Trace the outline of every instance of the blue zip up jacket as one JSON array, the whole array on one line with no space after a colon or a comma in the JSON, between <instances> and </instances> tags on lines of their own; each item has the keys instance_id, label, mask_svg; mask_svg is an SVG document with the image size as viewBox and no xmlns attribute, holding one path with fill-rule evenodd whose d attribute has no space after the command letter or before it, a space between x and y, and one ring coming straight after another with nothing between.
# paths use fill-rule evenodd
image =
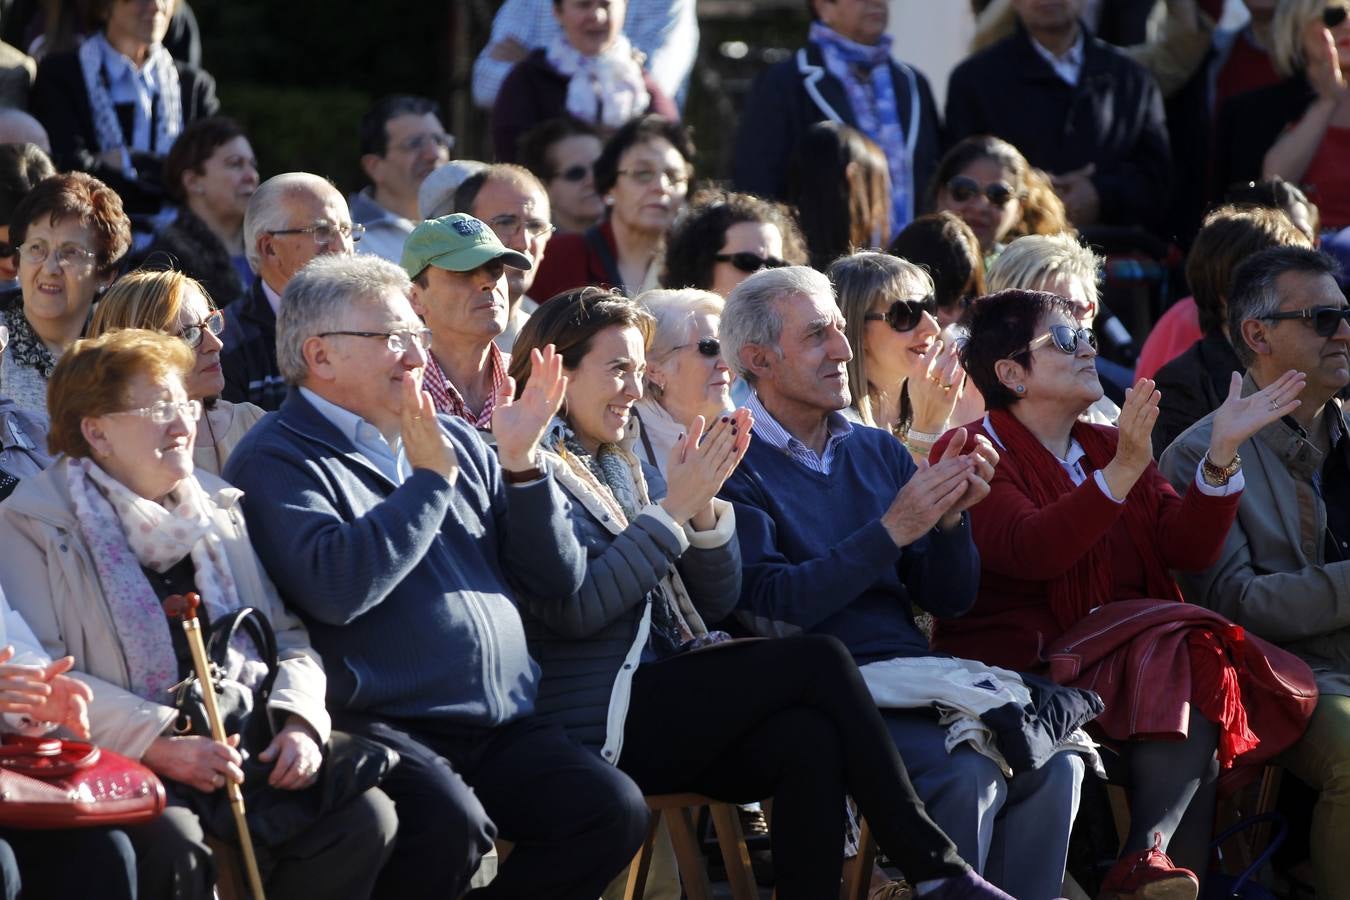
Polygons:
<instances>
[{"instance_id":1,"label":"blue zip up jacket","mask_svg":"<svg viewBox=\"0 0 1350 900\"><path fill-rule=\"evenodd\" d=\"M570 524L570 504L549 476L523 485L505 485L495 456L466 422L449 416L438 416L458 455L459 473L453 486L433 471L419 469L397 487L358 452L352 443L294 389L280 410L255 426L231 455L224 477L245 492L243 507L255 549L286 603L302 616L326 665L329 705L382 716L435 718L491 728L533 712L540 670L530 654L506 572L533 594L575 596L584 579L586 559Z\"/></svg>"}]
</instances>

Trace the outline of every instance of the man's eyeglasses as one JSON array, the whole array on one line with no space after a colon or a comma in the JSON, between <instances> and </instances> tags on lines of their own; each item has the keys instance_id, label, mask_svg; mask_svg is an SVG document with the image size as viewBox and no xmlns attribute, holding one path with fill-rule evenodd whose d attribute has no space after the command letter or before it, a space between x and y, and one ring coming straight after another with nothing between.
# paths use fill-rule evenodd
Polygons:
<instances>
[{"instance_id":1,"label":"man's eyeglasses","mask_svg":"<svg viewBox=\"0 0 1350 900\"><path fill-rule=\"evenodd\" d=\"M277 229L267 232L274 235L310 234L317 245L324 246L330 245L339 241L349 239L354 243L359 242L362 238L366 230L364 225L357 223L347 223L335 224L327 222L319 222L309 226L300 228Z\"/></svg>"},{"instance_id":2,"label":"man's eyeglasses","mask_svg":"<svg viewBox=\"0 0 1350 900\"><path fill-rule=\"evenodd\" d=\"M1046 344L1052 344L1058 351L1071 355L1077 352L1079 340L1085 343L1095 352L1098 345L1095 333L1089 328L1074 328L1061 324L1050 325L1048 333L1031 341L1027 347L1020 353L1029 353Z\"/></svg>"},{"instance_id":3,"label":"man's eyeglasses","mask_svg":"<svg viewBox=\"0 0 1350 900\"><path fill-rule=\"evenodd\" d=\"M393 148L405 153L420 153L433 146L440 151L448 152L454 147L455 139L452 135L441 133L425 133L407 139L393 146Z\"/></svg>"},{"instance_id":4,"label":"man's eyeglasses","mask_svg":"<svg viewBox=\"0 0 1350 900\"><path fill-rule=\"evenodd\" d=\"M432 332L429 328L387 332L351 331L334 331L319 333L317 337L340 336L354 336L368 338L379 338L384 340L390 352L401 355L406 352L414 342L423 351L430 348L432 340Z\"/></svg>"},{"instance_id":5,"label":"man's eyeglasses","mask_svg":"<svg viewBox=\"0 0 1350 900\"><path fill-rule=\"evenodd\" d=\"M523 228L527 238L538 238L553 231L555 227L552 223L541 219L524 219L513 214L503 214L489 219L488 223L501 238L510 238L517 234Z\"/></svg>"},{"instance_id":6,"label":"man's eyeglasses","mask_svg":"<svg viewBox=\"0 0 1350 900\"><path fill-rule=\"evenodd\" d=\"M164 400L146 407L107 413L107 415L134 415L147 418L155 425L160 426L166 425L180 417L193 422L199 420L204 408L200 400L172 401Z\"/></svg>"},{"instance_id":7,"label":"man's eyeglasses","mask_svg":"<svg viewBox=\"0 0 1350 900\"><path fill-rule=\"evenodd\" d=\"M575 164L557 173L555 177L571 183L578 183L582 181L593 173L593 165Z\"/></svg>"},{"instance_id":8,"label":"man's eyeglasses","mask_svg":"<svg viewBox=\"0 0 1350 900\"><path fill-rule=\"evenodd\" d=\"M194 350L198 348L203 340L204 334L208 331L217 337L222 334L225 322L225 318L221 310L212 311L203 322L189 325L179 331L179 336Z\"/></svg>"},{"instance_id":9,"label":"man's eyeglasses","mask_svg":"<svg viewBox=\"0 0 1350 900\"><path fill-rule=\"evenodd\" d=\"M1311 324L1316 334L1322 337L1331 337L1336 333L1342 321L1350 322L1350 306L1321 306L1295 311L1275 313L1258 317L1267 320L1304 320L1305 324Z\"/></svg>"},{"instance_id":10,"label":"man's eyeglasses","mask_svg":"<svg viewBox=\"0 0 1350 900\"><path fill-rule=\"evenodd\" d=\"M789 264L784 260L773 256L762 257L752 252L740 252L729 254L718 254L714 256L714 261L729 263L739 271L752 274L762 269L768 268L770 269L783 267Z\"/></svg>"},{"instance_id":11,"label":"man's eyeglasses","mask_svg":"<svg viewBox=\"0 0 1350 900\"><path fill-rule=\"evenodd\" d=\"M65 244L55 250L55 258L62 268L78 270L85 270L93 267L97 255L93 252L73 244ZM23 261L33 266L43 266L51 252L45 242L36 240L26 243L20 250L20 255Z\"/></svg>"},{"instance_id":12,"label":"man's eyeglasses","mask_svg":"<svg viewBox=\"0 0 1350 900\"><path fill-rule=\"evenodd\" d=\"M864 315L864 321L884 321L895 331L901 333L911 331L919 325L925 312L932 316L936 311L936 298L931 294L917 300L902 299L894 301L885 313L871 313Z\"/></svg>"},{"instance_id":13,"label":"man's eyeglasses","mask_svg":"<svg viewBox=\"0 0 1350 900\"><path fill-rule=\"evenodd\" d=\"M696 347L698 353L702 356L712 358L720 356L721 351L719 338L703 338L691 344L679 345L671 348L670 352L673 353L690 346Z\"/></svg>"},{"instance_id":14,"label":"man's eyeglasses","mask_svg":"<svg viewBox=\"0 0 1350 900\"><path fill-rule=\"evenodd\" d=\"M1333 29L1345 22L1350 13L1345 5L1338 4L1324 8L1322 15L1323 24L1328 29Z\"/></svg>"},{"instance_id":15,"label":"man's eyeglasses","mask_svg":"<svg viewBox=\"0 0 1350 900\"><path fill-rule=\"evenodd\" d=\"M994 182L983 187L973 178L957 175L947 182L946 191L956 203L965 203L982 193L992 206L1001 208L1007 205L1016 195L1014 189L1005 182Z\"/></svg>"},{"instance_id":16,"label":"man's eyeglasses","mask_svg":"<svg viewBox=\"0 0 1350 900\"><path fill-rule=\"evenodd\" d=\"M690 176L688 170L681 170L669 169L662 171L651 169L634 169L632 170L618 170L617 174L629 177L641 185L651 184L659 178L663 178L673 187L679 187L688 183Z\"/></svg>"}]
</instances>

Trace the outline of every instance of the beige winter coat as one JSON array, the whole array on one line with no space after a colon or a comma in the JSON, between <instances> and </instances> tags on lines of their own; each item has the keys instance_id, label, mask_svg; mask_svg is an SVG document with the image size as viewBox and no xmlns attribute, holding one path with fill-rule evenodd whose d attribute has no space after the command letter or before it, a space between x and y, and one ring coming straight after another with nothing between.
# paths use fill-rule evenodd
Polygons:
<instances>
[{"instance_id":1,"label":"beige winter coat","mask_svg":"<svg viewBox=\"0 0 1350 900\"><path fill-rule=\"evenodd\" d=\"M46 652L55 658L71 654L75 659L74 675L89 684L95 694L90 709L92 737L97 744L138 759L156 737L161 736L175 719L175 710L130 693L128 666L89 551L77 528L73 504L67 488L67 462L64 458L39 476L24 479L0 508L0 585L15 610L29 623ZM216 506L214 517L242 602L261 609L276 630L280 666L269 706L279 724L290 712L303 717L326 743L332 725L324 706L326 680L318 654L311 648L303 624L284 608L252 549L238 503L243 493L213 475L202 473L196 476Z\"/></svg>"}]
</instances>

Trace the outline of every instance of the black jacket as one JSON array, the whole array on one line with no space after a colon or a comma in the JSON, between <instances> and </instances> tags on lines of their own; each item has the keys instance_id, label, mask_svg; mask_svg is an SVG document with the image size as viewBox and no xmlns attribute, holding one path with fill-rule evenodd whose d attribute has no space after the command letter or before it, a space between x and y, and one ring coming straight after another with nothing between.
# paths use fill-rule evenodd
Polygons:
<instances>
[{"instance_id":1,"label":"black jacket","mask_svg":"<svg viewBox=\"0 0 1350 900\"><path fill-rule=\"evenodd\" d=\"M118 169L98 162L99 146L92 110L77 50L47 56L40 63L30 97L30 111L46 128L51 142L53 159L59 171L80 170L96 176L119 194L128 213L155 213L164 201L161 172L163 156L133 152L132 162L137 172L136 179L129 179ZM219 109L214 80L207 72L177 61L184 127L197 119L215 114ZM131 131L130 107L118 110L124 135Z\"/></svg>"},{"instance_id":2,"label":"black jacket","mask_svg":"<svg viewBox=\"0 0 1350 900\"><path fill-rule=\"evenodd\" d=\"M1014 144L1034 166L1052 173L1063 173L1096 164L1092 181L1100 197L1100 223L1108 225L1139 225L1161 232L1167 210L1172 157L1160 90L1148 70L1085 31L1083 66L1076 86L1064 82L1033 46L1029 34L1019 25L1016 33L961 63L950 76L946 107L947 135L952 142L971 135L993 134Z\"/></svg>"},{"instance_id":3,"label":"black jacket","mask_svg":"<svg viewBox=\"0 0 1350 900\"><path fill-rule=\"evenodd\" d=\"M789 161L800 136L815 122L832 120L857 128L859 124L843 84L826 70L819 46L809 42L789 59L770 67L757 77L743 110L736 145L733 178L736 190L784 200ZM891 60L890 67L902 132L908 136L912 127L912 96L918 96L919 130L911 163L914 183L915 215L921 212L928 187L937 166L941 150L940 120L927 79L919 71Z\"/></svg>"},{"instance_id":4,"label":"black jacket","mask_svg":"<svg viewBox=\"0 0 1350 900\"><path fill-rule=\"evenodd\" d=\"M1219 109L1215 138L1215 196L1221 196L1231 185L1261 180L1265 155L1288 126L1298 121L1316 98L1316 93L1304 76L1299 73L1276 84L1250 91L1228 98Z\"/></svg>"},{"instance_id":5,"label":"black jacket","mask_svg":"<svg viewBox=\"0 0 1350 900\"><path fill-rule=\"evenodd\" d=\"M127 268L172 269L181 272L201 282L217 309L228 306L245 297L245 287L226 248L209 228L187 208L183 206L174 222L159 232L146 250Z\"/></svg>"},{"instance_id":6,"label":"black jacket","mask_svg":"<svg viewBox=\"0 0 1350 900\"><path fill-rule=\"evenodd\" d=\"M1153 448L1155 459L1159 459L1167 448L1182 432L1220 406L1227 398L1232 372L1242 372L1244 368L1230 342L1222 333L1208 333L1179 356L1162 367L1155 376L1156 387L1161 393L1159 417L1153 431Z\"/></svg>"},{"instance_id":7,"label":"black jacket","mask_svg":"<svg viewBox=\"0 0 1350 900\"><path fill-rule=\"evenodd\" d=\"M276 355L276 318L262 288L262 279L258 276L247 294L225 309L226 324L221 339L224 345L221 354L221 363L226 383L221 396L231 402L251 402L267 410L277 410L287 395L287 386L280 376Z\"/></svg>"}]
</instances>

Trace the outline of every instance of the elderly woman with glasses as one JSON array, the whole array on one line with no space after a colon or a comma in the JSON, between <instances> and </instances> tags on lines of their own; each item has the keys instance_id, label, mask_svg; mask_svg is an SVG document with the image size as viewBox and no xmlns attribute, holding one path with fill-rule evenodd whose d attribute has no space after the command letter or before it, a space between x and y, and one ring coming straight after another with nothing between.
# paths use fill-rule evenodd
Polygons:
<instances>
[{"instance_id":1,"label":"elderly woman with glasses","mask_svg":"<svg viewBox=\"0 0 1350 900\"><path fill-rule=\"evenodd\" d=\"M266 412L252 403L232 403L219 399L225 383L220 362L225 316L213 303L199 282L176 271L140 271L123 276L102 297L89 330L91 338L116 329L133 328L151 330L181 338L195 354L195 365L184 381L189 399L202 402L205 414L200 419L193 457L195 470L219 476L230 453L248 431Z\"/></svg>"},{"instance_id":2,"label":"elderly woman with glasses","mask_svg":"<svg viewBox=\"0 0 1350 900\"><path fill-rule=\"evenodd\" d=\"M1027 673L1047 673L1056 680L1102 692L1108 710L1096 723L1117 746L1130 789L1131 827L1120 860L1103 885L1103 895L1195 897L1196 875L1206 868L1219 769L1249 750L1269 756L1297 736L1262 733L1262 724L1243 711L1259 690L1234 668L1257 669L1252 657L1281 652L1234 632L1218 614L1182 603L1170 570L1199 571L1215 563L1237 509L1242 483L1238 445L1260 429L1296 408L1305 377L1293 370L1264 390L1243 398L1238 374L1216 416L1208 455L1183 496L1179 496L1152 463L1151 436L1160 400L1152 382L1142 379L1129 391L1116 428L1085 423L1080 416L1103 393L1094 365L1095 337L1077 322L1075 304L1063 297L1035 291L1003 290L975 302L960 362L985 399L989 413L966 430L989 439L1001 454L988 497L970 512L982 569L977 604L962 619L939 619L934 645L944 652Z\"/></svg>"},{"instance_id":3,"label":"elderly woman with glasses","mask_svg":"<svg viewBox=\"0 0 1350 900\"><path fill-rule=\"evenodd\" d=\"M929 273L909 262L881 252L859 252L838 259L827 271L835 290L837 302L846 321L846 334L854 351L847 365L851 399L850 414L864 424L888 429L901 440L917 460L927 458L930 449L948 428L961 423L952 420L965 387L965 377L957 357L955 342L943 342L935 315L934 285Z\"/></svg>"},{"instance_id":4,"label":"elderly woman with glasses","mask_svg":"<svg viewBox=\"0 0 1350 900\"><path fill-rule=\"evenodd\" d=\"M8 325L11 343L0 368L0 380L5 392L24 411L46 413L47 381L62 353L84 332L95 296L115 278L117 265L131 245L130 223L117 193L90 175L74 172L50 177L33 188L16 207L11 222L10 241L19 251L19 290L0 297L0 324Z\"/></svg>"},{"instance_id":5,"label":"elderly woman with glasses","mask_svg":"<svg viewBox=\"0 0 1350 900\"><path fill-rule=\"evenodd\" d=\"M645 462L665 474L670 454L680 437L689 430L697 415L711 423L735 408L730 396L731 372L722 357L718 334L724 299L717 294L692 288L680 290L651 290L637 297L636 305L650 315L654 325L643 381L643 396L633 405L639 438L634 448Z\"/></svg>"},{"instance_id":6,"label":"elderly woman with glasses","mask_svg":"<svg viewBox=\"0 0 1350 900\"><path fill-rule=\"evenodd\" d=\"M608 209L604 221L580 234L559 234L550 242L532 289L532 294L542 302L562 292L585 286L613 287L630 297L657 286L666 236L685 206L695 150L687 131L676 122L654 114L628 121L607 142L595 166L595 184Z\"/></svg>"},{"instance_id":7,"label":"elderly woman with glasses","mask_svg":"<svg viewBox=\"0 0 1350 900\"><path fill-rule=\"evenodd\" d=\"M267 710L276 737L246 766L275 791L327 790L320 780L331 722L324 706L326 679L303 626L282 604L253 552L238 504L240 492L209 474L194 474L192 450L202 403L188 397L186 383L199 361L183 340L155 332L127 328L75 344L58 364L51 380L51 447L63 457L39 476L24 480L0 509L0 544L6 548L0 586L52 656L73 655L75 675L92 689L89 718L92 741L142 762L161 776L170 794L169 809L156 822L126 829L137 852L141 897L211 898L214 866L196 810L229 782L244 783L246 765L233 735L225 745L206 736L180 733L170 691L193 667L186 647L161 604L170 596L198 592L207 625L246 605L260 609L275 627L279 663ZM365 897L392 845L395 823L392 803L376 788L312 819L307 829L259 848L267 891L276 896ZM228 675L252 686L266 670L250 641L231 652Z\"/></svg>"}]
</instances>

